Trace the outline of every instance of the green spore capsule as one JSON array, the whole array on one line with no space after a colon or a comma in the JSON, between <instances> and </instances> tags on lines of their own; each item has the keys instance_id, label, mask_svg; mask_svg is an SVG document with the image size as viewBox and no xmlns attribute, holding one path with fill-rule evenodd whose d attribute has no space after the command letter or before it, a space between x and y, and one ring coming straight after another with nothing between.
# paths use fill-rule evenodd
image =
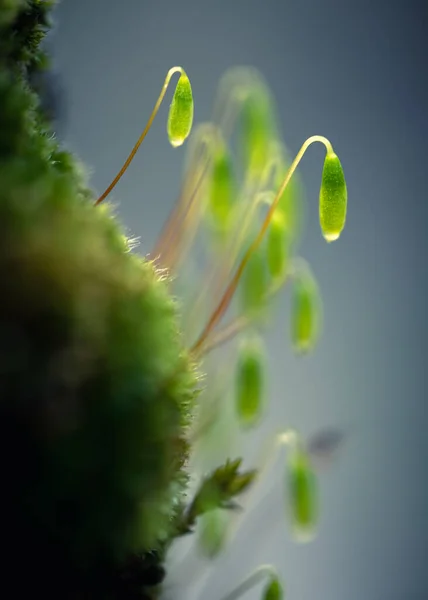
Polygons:
<instances>
[{"instance_id":1,"label":"green spore capsule","mask_svg":"<svg viewBox=\"0 0 428 600\"><path fill-rule=\"evenodd\" d=\"M185 72L183 71L178 81L170 108L168 117L167 128L169 140L173 147L177 147L181 146L190 133L192 126L194 109L193 96L190 81Z\"/></svg>"},{"instance_id":2,"label":"green spore capsule","mask_svg":"<svg viewBox=\"0 0 428 600\"><path fill-rule=\"evenodd\" d=\"M244 427L251 427L255 425L259 422L263 412L264 406L265 380L265 353L261 338L254 337L249 340L247 340L241 345L236 372L236 405L237 413L240 424Z\"/></svg>"},{"instance_id":3,"label":"green spore capsule","mask_svg":"<svg viewBox=\"0 0 428 600\"><path fill-rule=\"evenodd\" d=\"M320 224L323 235L327 242L331 242L338 239L345 225L347 209L347 188L342 166L338 157L333 151L329 151L326 156L323 169L319 201L319 208Z\"/></svg>"},{"instance_id":4,"label":"green spore capsule","mask_svg":"<svg viewBox=\"0 0 428 600\"><path fill-rule=\"evenodd\" d=\"M210 211L214 227L220 232L227 232L230 222L232 211L232 206L235 190L232 161L226 145L221 142L215 152L213 162L209 200Z\"/></svg>"},{"instance_id":5,"label":"green spore capsule","mask_svg":"<svg viewBox=\"0 0 428 600\"><path fill-rule=\"evenodd\" d=\"M291 451L291 455L289 459L288 472L289 506L293 524L294 536L300 541L309 541L314 535L318 517L318 504L316 478L309 457L299 446Z\"/></svg>"},{"instance_id":6,"label":"green spore capsule","mask_svg":"<svg viewBox=\"0 0 428 600\"><path fill-rule=\"evenodd\" d=\"M249 176L256 178L260 177L270 157L271 143L274 136L274 125L272 101L267 91L261 87L257 87L250 92L243 104L242 111L242 143L244 150L244 159Z\"/></svg>"},{"instance_id":7,"label":"green spore capsule","mask_svg":"<svg viewBox=\"0 0 428 600\"><path fill-rule=\"evenodd\" d=\"M266 303L268 285L269 281L266 260L266 256L263 248L258 248L251 256L245 268L240 285L241 291L241 298L242 308L245 313L262 310Z\"/></svg>"},{"instance_id":8,"label":"green spore capsule","mask_svg":"<svg viewBox=\"0 0 428 600\"><path fill-rule=\"evenodd\" d=\"M225 510L217 508L208 511L201 516L199 520L200 529L199 542L202 551L208 558L213 558L219 554L224 547L227 540L228 522L228 516Z\"/></svg>"},{"instance_id":9,"label":"green spore capsule","mask_svg":"<svg viewBox=\"0 0 428 600\"><path fill-rule=\"evenodd\" d=\"M278 576L273 576L269 581L265 587L263 591L262 600L282 600L284 597L284 592L283 587L280 582Z\"/></svg>"},{"instance_id":10,"label":"green spore capsule","mask_svg":"<svg viewBox=\"0 0 428 600\"><path fill-rule=\"evenodd\" d=\"M299 354L306 353L313 349L317 342L319 337L321 326L321 300L317 284L309 268L305 268L304 271L297 273L293 288L292 308L291 312L292 318L291 328L292 334L292 343L295 352Z\"/></svg>"},{"instance_id":11,"label":"green spore capsule","mask_svg":"<svg viewBox=\"0 0 428 600\"><path fill-rule=\"evenodd\" d=\"M285 273L287 266L288 247L289 245L286 218L281 210L276 209L272 217L269 227L267 238L267 262L270 275L275 279L281 278Z\"/></svg>"}]
</instances>

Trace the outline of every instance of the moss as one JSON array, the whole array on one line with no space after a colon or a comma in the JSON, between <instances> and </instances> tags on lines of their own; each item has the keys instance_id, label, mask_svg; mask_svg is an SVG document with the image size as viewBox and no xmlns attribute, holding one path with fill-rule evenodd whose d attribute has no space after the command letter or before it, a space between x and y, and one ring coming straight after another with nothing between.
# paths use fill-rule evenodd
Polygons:
<instances>
[{"instance_id":1,"label":"moss","mask_svg":"<svg viewBox=\"0 0 428 600\"><path fill-rule=\"evenodd\" d=\"M106 566L119 570L129 557L159 547L172 533L173 517L187 478L182 468L188 454L184 436L197 386L196 370L183 348L178 325L177 307L169 294L167 283L150 262L129 253L123 230L108 206L96 207L77 160L58 145L38 109L38 99L27 82L28 68L43 64L37 49L48 21L49 3L25 2L10 21L11 5L0 2L0 231L0 463L3 487L0 503L3 543L9 550L2 567L11 575L18 596L38 586L46 593L59 591L52 569L73 589L106 578ZM25 568L31 578L20 578L24 554L31 557Z\"/></svg>"}]
</instances>

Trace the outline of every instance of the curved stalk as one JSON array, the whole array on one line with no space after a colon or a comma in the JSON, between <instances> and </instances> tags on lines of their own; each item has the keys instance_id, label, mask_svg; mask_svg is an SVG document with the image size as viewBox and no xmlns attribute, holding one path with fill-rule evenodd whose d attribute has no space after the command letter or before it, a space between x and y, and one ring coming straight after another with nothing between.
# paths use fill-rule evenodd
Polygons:
<instances>
[{"instance_id":1,"label":"curved stalk","mask_svg":"<svg viewBox=\"0 0 428 600\"><path fill-rule=\"evenodd\" d=\"M195 343L192 348L192 353L197 353L203 345L208 336L220 320L229 306L245 268L252 255L257 249L261 243L268 228L276 207L302 158L310 145L316 142L324 144L328 153L333 151L331 144L324 136L313 136L305 141L291 165L270 207L257 236L246 252L233 277L226 289L220 301L208 321L204 329Z\"/></svg>"},{"instance_id":2,"label":"curved stalk","mask_svg":"<svg viewBox=\"0 0 428 600\"><path fill-rule=\"evenodd\" d=\"M169 70L164 82L161 92L157 100L154 108L143 131L121 169L111 183L103 193L97 200L95 204L96 205L100 204L110 193L126 171L146 136L157 114L163 100L172 77L178 71L182 76L184 72L183 67L175 66Z\"/></svg>"}]
</instances>

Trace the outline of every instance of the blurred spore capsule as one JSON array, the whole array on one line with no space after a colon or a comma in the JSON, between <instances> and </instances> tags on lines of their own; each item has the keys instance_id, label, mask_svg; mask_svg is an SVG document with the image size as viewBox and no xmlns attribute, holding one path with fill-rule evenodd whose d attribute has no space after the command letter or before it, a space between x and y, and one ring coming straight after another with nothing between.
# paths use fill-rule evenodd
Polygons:
<instances>
[{"instance_id":1,"label":"blurred spore capsule","mask_svg":"<svg viewBox=\"0 0 428 600\"><path fill-rule=\"evenodd\" d=\"M200 532L199 541L202 551L208 558L213 558L219 554L224 547L227 539L228 523L228 518L227 511L219 508L215 508L203 514L199 519Z\"/></svg>"},{"instance_id":2,"label":"blurred spore capsule","mask_svg":"<svg viewBox=\"0 0 428 600\"><path fill-rule=\"evenodd\" d=\"M210 211L213 223L216 230L223 233L227 231L229 226L232 213L232 208L234 197L234 185L233 168L231 158L225 143L220 140L214 152L209 199L209 203Z\"/></svg>"},{"instance_id":3,"label":"blurred spore capsule","mask_svg":"<svg viewBox=\"0 0 428 600\"><path fill-rule=\"evenodd\" d=\"M321 300L317 284L309 268L306 268L296 274L293 287L292 310L291 308L292 320L291 326L292 334L292 342L294 351L299 354L306 353L313 349L317 342L319 337L321 326Z\"/></svg>"},{"instance_id":4,"label":"blurred spore capsule","mask_svg":"<svg viewBox=\"0 0 428 600\"><path fill-rule=\"evenodd\" d=\"M256 425L259 421L262 415L264 407L265 383L265 353L263 344L261 339L257 337L252 337L248 340L246 340L241 344L236 371L236 405L238 418L242 427L250 427Z\"/></svg>"},{"instance_id":5,"label":"blurred spore capsule","mask_svg":"<svg viewBox=\"0 0 428 600\"><path fill-rule=\"evenodd\" d=\"M294 535L298 541L309 541L313 537L317 525L318 515L318 500L317 495L316 478L308 455L299 445L291 450L288 462L288 477L289 505L292 521Z\"/></svg>"},{"instance_id":6,"label":"blurred spore capsule","mask_svg":"<svg viewBox=\"0 0 428 600\"><path fill-rule=\"evenodd\" d=\"M170 142L173 147L181 146L190 133L192 127L194 110L193 97L190 81L185 72L182 71L175 90L172 102L170 106L167 124L168 137Z\"/></svg>"},{"instance_id":7,"label":"blurred spore capsule","mask_svg":"<svg viewBox=\"0 0 428 600\"><path fill-rule=\"evenodd\" d=\"M329 151L326 155L323 170L319 201L319 210L320 224L323 235L327 242L331 242L338 239L345 225L347 209L347 188L343 170L340 160L333 151Z\"/></svg>"},{"instance_id":8,"label":"blurred spore capsule","mask_svg":"<svg viewBox=\"0 0 428 600\"><path fill-rule=\"evenodd\" d=\"M281 278L284 274L287 267L288 241L288 235L286 222L286 218L281 210L276 209L270 223L267 238L267 262L270 274L275 279Z\"/></svg>"},{"instance_id":9,"label":"blurred spore capsule","mask_svg":"<svg viewBox=\"0 0 428 600\"><path fill-rule=\"evenodd\" d=\"M268 91L261 86L256 86L247 96L242 107L242 143L244 151L244 158L249 176L253 178L260 177L265 167L270 156L271 145L275 132L273 116L273 103Z\"/></svg>"},{"instance_id":10,"label":"blurred spore capsule","mask_svg":"<svg viewBox=\"0 0 428 600\"><path fill-rule=\"evenodd\" d=\"M265 307L269 282L266 257L264 247L259 247L254 251L249 259L242 276L240 284L241 300L242 309L244 313L250 313L254 311L259 311Z\"/></svg>"},{"instance_id":11,"label":"blurred spore capsule","mask_svg":"<svg viewBox=\"0 0 428 600\"><path fill-rule=\"evenodd\" d=\"M284 597L284 592L283 587L280 582L278 576L272 576L266 585L263 591L262 600L282 600Z\"/></svg>"}]
</instances>

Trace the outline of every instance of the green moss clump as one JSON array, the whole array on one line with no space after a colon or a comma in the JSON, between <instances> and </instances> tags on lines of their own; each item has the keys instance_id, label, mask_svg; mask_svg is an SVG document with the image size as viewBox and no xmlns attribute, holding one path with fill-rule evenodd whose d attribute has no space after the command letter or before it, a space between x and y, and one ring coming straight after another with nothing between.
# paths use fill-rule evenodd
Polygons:
<instances>
[{"instance_id":1,"label":"green moss clump","mask_svg":"<svg viewBox=\"0 0 428 600\"><path fill-rule=\"evenodd\" d=\"M129 253L124 233L108 207L96 207L74 157L60 148L41 117L37 98L26 81L29 69L44 62L37 49L47 23L48 3L33 1L16 4L15 21L11 3L0 0L0 447L2 537L5 554L2 563L4 575L12 578L17 597L38 589L47 597L87 597L84 591L108 565L119 566L130 556L158 548L173 534L174 513L186 478L182 468L188 454L184 434L198 384L194 368L183 348L178 326L177 309L162 278L152 263ZM18 22L26 22L25 37L19 36Z\"/></svg>"}]
</instances>

